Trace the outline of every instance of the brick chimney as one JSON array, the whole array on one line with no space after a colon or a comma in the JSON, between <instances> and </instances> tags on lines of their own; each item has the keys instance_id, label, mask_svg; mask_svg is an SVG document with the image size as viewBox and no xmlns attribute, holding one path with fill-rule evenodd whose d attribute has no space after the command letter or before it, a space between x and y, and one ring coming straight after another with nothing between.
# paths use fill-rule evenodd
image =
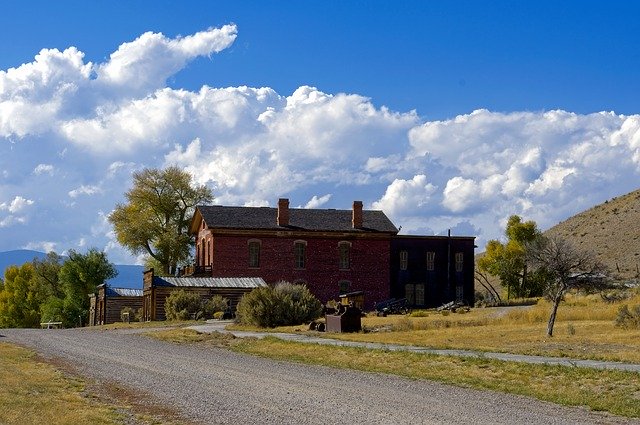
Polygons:
<instances>
[{"instance_id":1,"label":"brick chimney","mask_svg":"<svg viewBox=\"0 0 640 425\"><path fill-rule=\"evenodd\" d=\"M354 201L353 204L352 218L352 222L353 228L362 228L363 224L363 205L362 201Z\"/></svg>"},{"instance_id":2,"label":"brick chimney","mask_svg":"<svg viewBox=\"0 0 640 425\"><path fill-rule=\"evenodd\" d=\"M278 226L289 226L289 200L285 198L280 198L278 202L277 218L277 222Z\"/></svg>"}]
</instances>

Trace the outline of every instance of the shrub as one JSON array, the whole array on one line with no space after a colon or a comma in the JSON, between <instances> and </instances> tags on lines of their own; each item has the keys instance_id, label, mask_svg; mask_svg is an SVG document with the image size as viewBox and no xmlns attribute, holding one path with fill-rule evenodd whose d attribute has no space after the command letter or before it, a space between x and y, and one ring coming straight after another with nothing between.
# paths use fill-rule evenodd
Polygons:
<instances>
[{"instance_id":1,"label":"shrub","mask_svg":"<svg viewBox=\"0 0 640 425\"><path fill-rule=\"evenodd\" d=\"M410 317L428 317L429 314L428 311L424 310L416 310L410 313Z\"/></svg>"},{"instance_id":2,"label":"shrub","mask_svg":"<svg viewBox=\"0 0 640 425\"><path fill-rule=\"evenodd\" d=\"M185 292L184 289L173 293L165 300L165 313L168 320L187 320L193 317L197 319L201 318L203 314L203 303L201 298L198 294Z\"/></svg>"},{"instance_id":3,"label":"shrub","mask_svg":"<svg viewBox=\"0 0 640 425\"><path fill-rule=\"evenodd\" d=\"M204 318L216 318L216 313L222 313L226 311L229 307L229 303L227 299L219 295L215 295L215 296L208 300L203 302L203 314Z\"/></svg>"},{"instance_id":4,"label":"shrub","mask_svg":"<svg viewBox=\"0 0 640 425\"><path fill-rule=\"evenodd\" d=\"M265 287L257 288L242 297L237 307L237 320L242 323L262 327L271 327L293 325L298 325L318 318L322 312L322 305L304 285L296 285L286 282L281 282L272 287Z\"/></svg>"},{"instance_id":5,"label":"shrub","mask_svg":"<svg viewBox=\"0 0 640 425\"><path fill-rule=\"evenodd\" d=\"M616 326L621 327L625 329L640 329L640 305L637 305L629 309L628 305L625 304L619 308L615 323Z\"/></svg>"}]
</instances>

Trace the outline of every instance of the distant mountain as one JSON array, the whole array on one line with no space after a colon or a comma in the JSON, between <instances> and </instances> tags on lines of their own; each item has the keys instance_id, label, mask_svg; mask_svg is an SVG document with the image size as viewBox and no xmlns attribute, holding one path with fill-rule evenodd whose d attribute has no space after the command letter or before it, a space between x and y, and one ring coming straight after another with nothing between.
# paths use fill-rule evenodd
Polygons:
<instances>
[{"instance_id":1,"label":"distant mountain","mask_svg":"<svg viewBox=\"0 0 640 425\"><path fill-rule=\"evenodd\" d=\"M545 232L546 235L558 235L572 242L576 247L594 252L603 263L607 265L612 272L621 278L626 279L640 278L640 189L625 195L614 198L570 218L558 224Z\"/></svg>"},{"instance_id":2,"label":"distant mountain","mask_svg":"<svg viewBox=\"0 0 640 425\"><path fill-rule=\"evenodd\" d=\"M144 270L144 266L134 265L115 265L118 275L114 278L107 281L108 286L116 287L138 289L142 289L142 275ZM35 258L42 259L46 257L46 253L30 250L11 250L13 251L0 252L0 274L4 275L4 270L11 265L21 265L27 262L34 260Z\"/></svg>"}]
</instances>

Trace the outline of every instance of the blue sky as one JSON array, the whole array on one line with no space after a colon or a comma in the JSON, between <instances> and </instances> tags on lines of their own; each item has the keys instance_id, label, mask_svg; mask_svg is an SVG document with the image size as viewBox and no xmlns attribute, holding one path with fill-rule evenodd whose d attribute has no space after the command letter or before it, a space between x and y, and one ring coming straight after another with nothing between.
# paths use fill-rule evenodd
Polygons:
<instances>
[{"instance_id":1,"label":"blue sky","mask_svg":"<svg viewBox=\"0 0 640 425\"><path fill-rule=\"evenodd\" d=\"M52 2L5 2L0 13L0 251L21 248L67 250L95 247L106 250L114 262L138 262L117 245L105 218L130 184L130 172L146 167L181 166L213 189L218 203L230 205L274 205L279 197L289 197L294 207L349 208L353 199L362 199L368 208L383 209L404 232L474 234L482 247L488 239L499 237L507 216L514 213L538 221L543 229L601 201L636 189L640 165L640 121L637 98L640 91L640 6L635 2L468 2L318 2L216 2L212 1Z\"/></svg>"}]
</instances>

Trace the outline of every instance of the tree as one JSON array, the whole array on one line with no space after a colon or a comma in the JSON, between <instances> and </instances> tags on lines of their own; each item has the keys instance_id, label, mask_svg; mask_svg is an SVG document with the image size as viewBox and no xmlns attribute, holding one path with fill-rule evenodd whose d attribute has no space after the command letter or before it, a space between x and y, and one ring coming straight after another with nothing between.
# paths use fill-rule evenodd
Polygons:
<instances>
[{"instance_id":1,"label":"tree","mask_svg":"<svg viewBox=\"0 0 640 425\"><path fill-rule=\"evenodd\" d=\"M552 336L558 308L568 290L580 289L592 292L610 288L608 276L608 271L604 265L596 259L592 252L578 250L566 240L559 237L539 237L527 245L527 259L533 268L545 277L544 295L552 304L547 330L547 336Z\"/></svg>"},{"instance_id":2,"label":"tree","mask_svg":"<svg viewBox=\"0 0 640 425\"><path fill-rule=\"evenodd\" d=\"M135 254L147 254L161 264L164 272L168 273L178 265L188 260L193 243L187 231L195 205L212 202L213 196L210 189L204 185L195 185L190 174L175 167L170 167L163 170L155 169L147 169L133 174L133 186L125 195L127 204L118 204L108 219L114 227L119 243Z\"/></svg>"},{"instance_id":3,"label":"tree","mask_svg":"<svg viewBox=\"0 0 640 425\"><path fill-rule=\"evenodd\" d=\"M73 250L69 251L68 258L61 267L59 273L59 280L63 288L64 296L62 305L63 313L63 321L65 326L81 325L87 322L89 309L89 294L95 293L97 286L116 276L117 272L114 266L108 260L105 253L92 248L85 254L78 253ZM51 302L50 308L55 308L55 302Z\"/></svg>"},{"instance_id":4,"label":"tree","mask_svg":"<svg viewBox=\"0 0 640 425\"><path fill-rule=\"evenodd\" d=\"M5 271L4 285L0 294L0 327L35 327L39 326L40 320L40 306L47 295L46 288L42 287L34 277L34 269L33 264L29 262L19 266L10 266Z\"/></svg>"},{"instance_id":5,"label":"tree","mask_svg":"<svg viewBox=\"0 0 640 425\"><path fill-rule=\"evenodd\" d=\"M486 246L485 255L478 260L478 268L481 273L487 273L500 279L501 283L507 289L508 299L512 293L515 297L527 297L540 295L542 290L541 276L536 273L530 273L527 266L525 251L525 244L533 242L542 235L534 221L523 222L519 216L513 214L509 219L505 231L507 242L503 243L497 240L490 240Z\"/></svg>"}]
</instances>

